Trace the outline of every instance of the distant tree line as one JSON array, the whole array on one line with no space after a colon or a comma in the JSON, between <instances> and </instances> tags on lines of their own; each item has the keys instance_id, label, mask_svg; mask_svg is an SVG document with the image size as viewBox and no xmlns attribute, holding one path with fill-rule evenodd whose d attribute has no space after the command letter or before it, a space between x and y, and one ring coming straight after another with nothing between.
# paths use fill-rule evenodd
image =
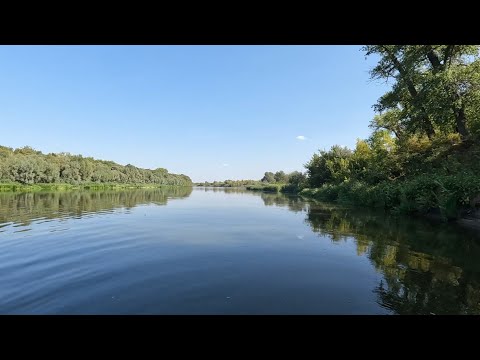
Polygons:
<instances>
[{"instance_id":1,"label":"distant tree line","mask_svg":"<svg viewBox=\"0 0 480 360\"><path fill-rule=\"evenodd\" d=\"M244 187L248 185L250 185L258 183L258 180L227 180L223 181L219 181L207 182L209 181L195 183L196 186L215 187Z\"/></svg>"},{"instance_id":2,"label":"distant tree line","mask_svg":"<svg viewBox=\"0 0 480 360\"><path fill-rule=\"evenodd\" d=\"M165 185L188 186L192 185L191 179L187 176L182 174L170 174L165 168L158 168L154 170L138 168L130 164L123 166L112 161L98 160L91 157L84 157L67 153L53 153L45 154L27 146L20 148L14 149L0 145L0 182L17 182L23 184L45 184L62 183L75 184L98 183L139 184L150 184Z\"/></svg>"},{"instance_id":3,"label":"distant tree line","mask_svg":"<svg viewBox=\"0 0 480 360\"><path fill-rule=\"evenodd\" d=\"M296 191L306 186L307 181L306 174L296 171L290 173L286 173L283 171L278 171L276 172L265 172L264 177L259 180L231 180L208 182L207 181L203 182L195 183L196 186L215 187L247 187L251 189L256 189L260 190L264 189L274 189L279 192L281 188L286 191Z\"/></svg>"},{"instance_id":4,"label":"distant tree line","mask_svg":"<svg viewBox=\"0 0 480 360\"><path fill-rule=\"evenodd\" d=\"M298 171L294 171L290 173L286 173L283 171L277 171L276 173L270 172L265 172L264 176L261 180L262 183L267 184L282 184L287 186L282 189L291 191L296 190L304 187L307 181L306 174Z\"/></svg>"}]
</instances>

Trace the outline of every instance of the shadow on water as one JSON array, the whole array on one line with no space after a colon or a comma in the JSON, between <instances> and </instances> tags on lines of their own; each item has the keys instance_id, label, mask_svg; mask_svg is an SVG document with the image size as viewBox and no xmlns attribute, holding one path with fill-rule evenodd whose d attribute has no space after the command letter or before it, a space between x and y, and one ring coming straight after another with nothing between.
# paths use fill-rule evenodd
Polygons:
<instances>
[{"instance_id":1,"label":"shadow on water","mask_svg":"<svg viewBox=\"0 0 480 360\"><path fill-rule=\"evenodd\" d=\"M187 198L192 192L192 187L164 187L166 188L122 190L104 190L64 191L20 193L14 192L0 192L0 228L7 223L19 224L23 226L29 225L32 220L41 218L46 219L52 219L76 216L81 217L87 214L111 212L117 209L122 208L129 210L139 205L146 204L166 205L169 198Z\"/></svg>"},{"instance_id":2,"label":"shadow on water","mask_svg":"<svg viewBox=\"0 0 480 360\"><path fill-rule=\"evenodd\" d=\"M309 208L309 204L307 203L301 198L297 196L291 196L278 193L261 193L260 195L263 201L265 206L269 206L286 207L291 211L296 213L299 212L306 212Z\"/></svg>"},{"instance_id":3,"label":"shadow on water","mask_svg":"<svg viewBox=\"0 0 480 360\"><path fill-rule=\"evenodd\" d=\"M352 209L316 203L310 205L306 219L312 230L322 236L330 238L332 242L351 241L355 243L357 255L367 257L375 268L383 277L374 290L379 305L392 311L397 314L480 314L480 238L478 233L450 224L437 223L424 220L401 217L394 217L387 214L359 209Z\"/></svg>"},{"instance_id":4,"label":"shadow on water","mask_svg":"<svg viewBox=\"0 0 480 360\"><path fill-rule=\"evenodd\" d=\"M280 193L267 193L255 191L249 191L244 188L226 187L196 187L196 189L199 189L205 192L224 193L244 194L250 196L257 196L261 197L265 206L270 206L285 207L294 212L307 211L308 207L308 203L304 201L301 197L295 196L291 196Z\"/></svg>"}]
</instances>

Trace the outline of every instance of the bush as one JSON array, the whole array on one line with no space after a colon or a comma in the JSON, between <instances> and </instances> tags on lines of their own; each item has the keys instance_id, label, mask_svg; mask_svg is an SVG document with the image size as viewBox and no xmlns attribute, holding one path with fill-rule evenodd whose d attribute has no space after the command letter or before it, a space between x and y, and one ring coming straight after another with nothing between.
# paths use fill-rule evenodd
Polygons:
<instances>
[{"instance_id":1,"label":"bush","mask_svg":"<svg viewBox=\"0 0 480 360\"><path fill-rule=\"evenodd\" d=\"M459 216L461 210L474 206L473 200L480 196L480 175L466 172L454 175L421 175L405 181L386 181L376 185L370 185L357 181L348 181L337 185L327 184L315 189L307 188L300 192L301 196L310 197L320 201L333 202L370 207L378 207L387 210L392 210L397 213L416 213L425 214L434 210L439 211L443 219L453 219Z\"/></svg>"},{"instance_id":2,"label":"bush","mask_svg":"<svg viewBox=\"0 0 480 360\"><path fill-rule=\"evenodd\" d=\"M271 184L269 185L255 185L247 186L246 189L249 190L256 191L275 192L279 192L280 190L284 185L280 184Z\"/></svg>"}]
</instances>

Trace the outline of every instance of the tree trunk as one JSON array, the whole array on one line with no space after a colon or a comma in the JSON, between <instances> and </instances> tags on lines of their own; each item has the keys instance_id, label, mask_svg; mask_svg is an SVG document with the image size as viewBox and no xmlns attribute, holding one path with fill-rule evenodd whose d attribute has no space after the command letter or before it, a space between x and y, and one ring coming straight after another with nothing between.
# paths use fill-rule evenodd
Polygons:
<instances>
[{"instance_id":1,"label":"tree trunk","mask_svg":"<svg viewBox=\"0 0 480 360\"><path fill-rule=\"evenodd\" d=\"M419 107L423 115L422 115L420 119L423 124L422 128L425 130L428 137L431 138L433 137L435 133L433 125L428 115L424 106L418 103L418 93L411 79L408 77L406 72L402 65L395 55L391 53L388 49L384 48L384 49L392 61L395 67L403 78L407 84L407 88L412 98L414 104Z\"/></svg>"},{"instance_id":2,"label":"tree trunk","mask_svg":"<svg viewBox=\"0 0 480 360\"><path fill-rule=\"evenodd\" d=\"M425 126L425 130L429 139L431 139L435 134L435 132L432 124L430 120L426 115L423 120Z\"/></svg>"},{"instance_id":3,"label":"tree trunk","mask_svg":"<svg viewBox=\"0 0 480 360\"><path fill-rule=\"evenodd\" d=\"M463 105L459 107L454 104L461 98L456 92L454 88L453 90L450 86L446 85L445 89L451 100L451 108L453 112L455 118L456 126L456 130L462 138L468 137L469 133L466 127L466 117ZM445 55L443 66L440 62L439 58L430 46L427 46L427 57L432 66L434 75L435 74L445 69L448 59ZM447 49L448 53L452 50Z\"/></svg>"},{"instance_id":4,"label":"tree trunk","mask_svg":"<svg viewBox=\"0 0 480 360\"><path fill-rule=\"evenodd\" d=\"M461 135L462 138L465 138L469 136L469 133L466 127L466 118L464 108L462 107L456 115L456 128L457 132Z\"/></svg>"}]
</instances>

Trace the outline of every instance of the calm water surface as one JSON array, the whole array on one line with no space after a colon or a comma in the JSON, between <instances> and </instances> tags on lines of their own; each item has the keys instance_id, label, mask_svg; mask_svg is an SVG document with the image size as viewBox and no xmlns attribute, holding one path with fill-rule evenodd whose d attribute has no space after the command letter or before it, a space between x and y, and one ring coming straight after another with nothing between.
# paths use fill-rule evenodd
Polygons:
<instances>
[{"instance_id":1,"label":"calm water surface","mask_svg":"<svg viewBox=\"0 0 480 360\"><path fill-rule=\"evenodd\" d=\"M248 192L235 189L178 188L172 189L30 193L0 193L0 314L476 314L480 314L480 237L477 232L449 224L430 223L424 220L399 218L380 213L303 201L297 197Z\"/></svg>"}]
</instances>

